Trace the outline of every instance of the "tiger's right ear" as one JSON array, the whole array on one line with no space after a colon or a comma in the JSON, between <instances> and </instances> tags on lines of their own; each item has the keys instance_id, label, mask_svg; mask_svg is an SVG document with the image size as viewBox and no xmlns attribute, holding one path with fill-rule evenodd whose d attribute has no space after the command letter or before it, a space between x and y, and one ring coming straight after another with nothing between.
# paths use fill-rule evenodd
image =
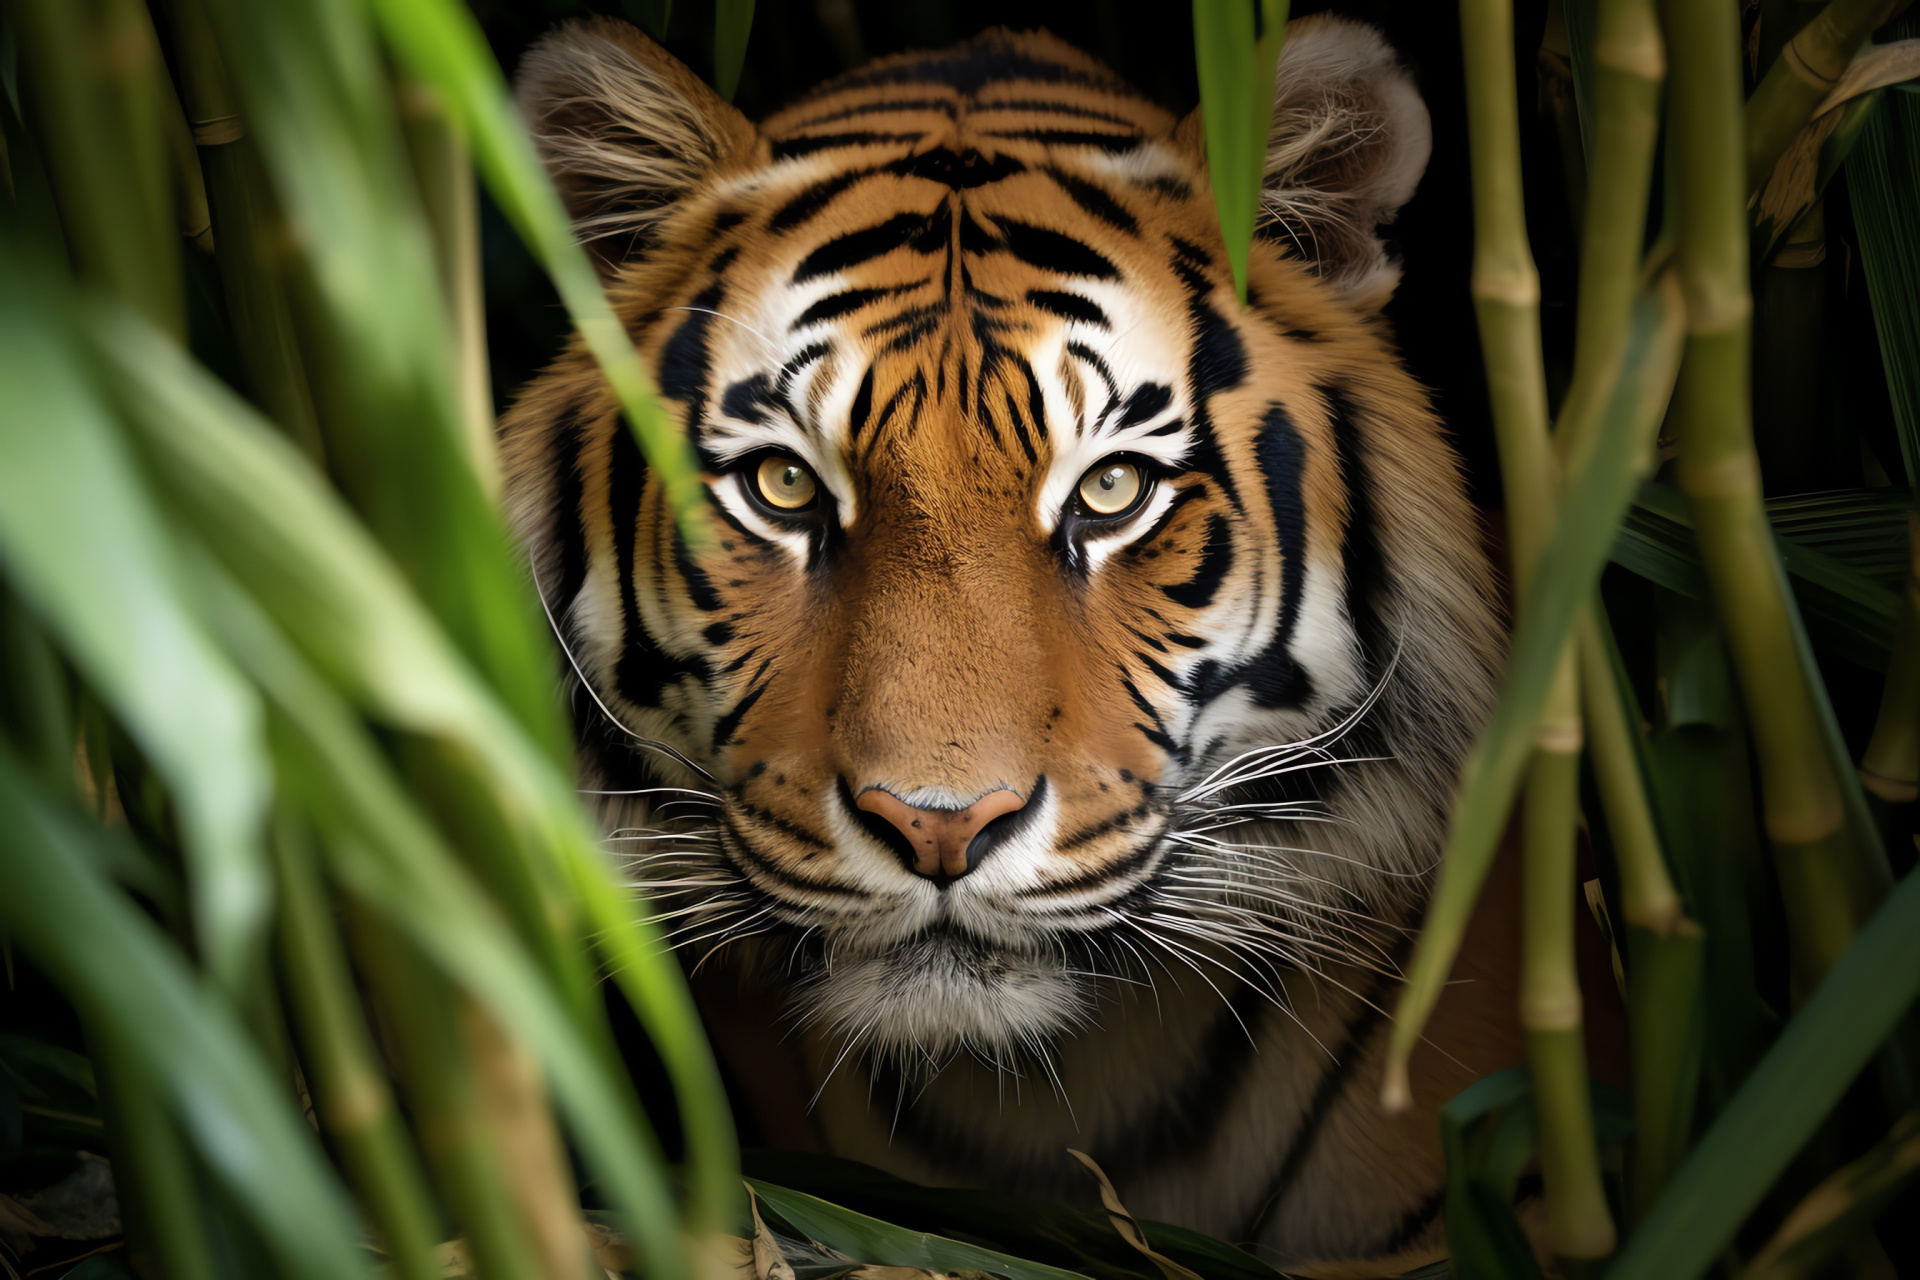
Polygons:
<instances>
[{"instance_id":1,"label":"tiger's right ear","mask_svg":"<svg viewBox=\"0 0 1920 1280\"><path fill-rule=\"evenodd\" d=\"M516 76L515 95L541 154L572 215L576 235L606 274L647 251L676 204L729 160L751 150L757 137L754 126L678 61L634 27L610 18L571 21L545 36L525 53Z\"/></svg>"}]
</instances>

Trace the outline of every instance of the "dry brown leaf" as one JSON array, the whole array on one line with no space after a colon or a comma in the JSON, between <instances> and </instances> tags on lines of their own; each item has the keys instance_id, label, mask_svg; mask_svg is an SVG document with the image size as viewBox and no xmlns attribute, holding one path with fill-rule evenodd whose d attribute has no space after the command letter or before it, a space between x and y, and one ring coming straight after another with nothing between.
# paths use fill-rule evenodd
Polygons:
<instances>
[{"instance_id":1,"label":"dry brown leaf","mask_svg":"<svg viewBox=\"0 0 1920 1280\"><path fill-rule=\"evenodd\" d=\"M1069 1153L1074 1156L1098 1183L1102 1202L1115 1229L1127 1243L1152 1261L1167 1280L1203 1280L1197 1273L1153 1250L1139 1224L1125 1207L1102 1169L1091 1157L1077 1150L1069 1149Z\"/></svg>"},{"instance_id":2,"label":"dry brown leaf","mask_svg":"<svg viewBox=\"0 0 1920 1280\"><path fill-rule=\"evenodd\" d=\"M752 1243L752 1260L756 1280L795 1280L795 1274L791 1265L786 1259L771 1231L766 1227L759 1210L757 1197L749 1185L748 1196L755 1234Z\"/></svg>"}]
</instances>

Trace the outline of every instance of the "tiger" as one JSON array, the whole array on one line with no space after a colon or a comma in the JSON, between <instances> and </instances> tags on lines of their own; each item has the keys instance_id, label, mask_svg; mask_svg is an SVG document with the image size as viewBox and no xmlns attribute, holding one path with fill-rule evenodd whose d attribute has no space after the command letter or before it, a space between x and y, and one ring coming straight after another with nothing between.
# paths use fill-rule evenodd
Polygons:
<instances>
[{"instance_id":1,"label":"tiger","mask_svg":"<svg viewBox=\"0 0 1920 1280\"><path fill-rule=\"evenodd\" d=\"M1504 646L1502 593L1458 456L1385 318L1402 269L1380 231L1411 198L1431 152L1431 123L1412 74L1373 27L1319 15L1285 29L1242 304L1209 179L1201 113L1170 114L1087 54L1046 33L994 29L944 51L888 56L839 75L756 126L644 34L609 18L561 25L523 55L516 100L613 304L697 460L704 502L683 522L579 337L518 395L499 427L509 513L571 666L580 780L654 916L693 970L713 958L780 1008L730 1058L792 1059L811 1134L824 1149L926 1183L1084 1200L1077 1148L1100 1163L1131 1211L1240 1243L1292 1274L1390 1276L1444 1256L1438 1105L1484 1072L1516 1061L1511 964L1465 960L1414 1058L1414 1106L1390 1115L1377 1104L1393 994L1430 886L1457 774L1493 699Z\"/></svg>"}]
</instances>

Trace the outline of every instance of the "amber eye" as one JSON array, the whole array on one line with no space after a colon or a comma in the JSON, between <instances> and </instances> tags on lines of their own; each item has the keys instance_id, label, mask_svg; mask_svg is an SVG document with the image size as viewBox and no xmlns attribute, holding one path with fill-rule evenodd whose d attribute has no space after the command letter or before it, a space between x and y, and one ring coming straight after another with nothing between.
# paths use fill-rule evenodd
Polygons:
<instances>
[{"instance_id":1,"label":"amber eye","mask_svg":"<svg viewBox=\"0 0 1920 1280\"><path fill-rule=\"evenodd\" d=\"M792 456L775 454L767 457L759 463L755 473L755 481L759 495L765 502L780 511L799 511L813 504L817 491L817 482L806 465Z\"/></svg>"},{"instance_id":2,"label":"amber eye","mask_svg":"<svg viewBox=\"0 0 1920 1280\"><path fill-rule=\"evenodd\" d=\"M1137 505L1148 484L1148 480L1141 467L1133 462L1110 458L1101 462L1085 473L1078 486L1079 499L1088 513L1097 517L1111 517L1124 514Z\"/></svg>"}]
</instances>

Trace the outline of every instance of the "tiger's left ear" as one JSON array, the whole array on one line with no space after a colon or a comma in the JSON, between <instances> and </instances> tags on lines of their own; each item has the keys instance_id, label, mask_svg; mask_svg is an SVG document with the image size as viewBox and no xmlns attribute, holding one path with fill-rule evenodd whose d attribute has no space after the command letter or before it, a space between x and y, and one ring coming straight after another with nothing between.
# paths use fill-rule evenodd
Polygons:
<instances>
[{"instance_id":1,"label":"tiger's left ear","mask_svg":"<svg viewBox=\"0 0 1920 1280\"><path fill-rule=\"evenodd\" d=\"M1430 116L1410 74L1379 32L1370 26L1335 17L1313 16L1289 23L1276 75L1276 93L1264 172L1257 235L1284 242L1316 265L1320 276L1364 308L1383 306L1399 282L1400 270L1388 255L1376 229L1391 220L1412 195L1428 161L1432 147ZM1182 127L1197 146L1200 134L1197 110Z\"/></svg>"}]
</instances>

